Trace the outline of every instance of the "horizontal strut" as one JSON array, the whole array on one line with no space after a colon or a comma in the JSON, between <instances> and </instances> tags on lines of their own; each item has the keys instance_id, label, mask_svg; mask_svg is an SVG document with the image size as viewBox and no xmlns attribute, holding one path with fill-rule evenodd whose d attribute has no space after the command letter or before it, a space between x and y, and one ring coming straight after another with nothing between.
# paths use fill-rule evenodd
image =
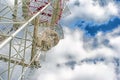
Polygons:
<instances>
[{"instance_id":1,"label":"horizontal strut","mask_svg":"<svg viewBox=\"0 0 120 80\"><path fill-rule=\"evenodd\" d=\"M9 59L9 57L4 55L1 55L0 53L0 60L4 60L2 61L6 62L10 61L10 63L17 64L25 67L29 67L29 64L25 63L24 61L13 58Z\"/></svg>"}]
</instances>

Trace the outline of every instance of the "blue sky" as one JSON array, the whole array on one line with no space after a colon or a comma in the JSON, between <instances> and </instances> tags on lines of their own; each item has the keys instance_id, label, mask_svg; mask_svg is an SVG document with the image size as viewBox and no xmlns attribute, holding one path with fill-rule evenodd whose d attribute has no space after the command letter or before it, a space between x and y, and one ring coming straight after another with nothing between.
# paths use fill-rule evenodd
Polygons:
<instances>
[{"instance_id":1,"label":"blue sky","mask_svg":"<svg viewBox=\"0 0 120 80\"><path fill-rule=\"evenodd\" d=\"M120 25L120 17L119 17L115 15L113 16L114 15L110 16L111 17L105 20L106 21L98 22L97 21L90 19L91 20L87 19L83 18L84 17L79 17L75 18L68 23L64 22L64 19L63 22L61 21L65 26L68 26L73 29L80 27L79 28L85 31L86 35L94 36L98 33L97 32L101 31L105 33L108 32L110 32L116 28ZM99 5L104 8L104 6L108 6L106 5L110 2L106 0L97 0L99 1ZM81 1L77 0L75 2L70 5L73 5L79 7L80 6L80 2ZM114 0L113 2L117 4L119 4L120 2L120 0ZM118 7L119 11L120 13L120 10Z\"/></svg>"},{"instance_id":2,"label":"blue sky","mask_svg":"<svg viewBox=\"0 0 120 80\"><path fill-rule=\"evenodd\" d=\"M115 17L111 19L110 20L105 22L101 24L100 24L93 22L82 20L75 21L73 24L74 25L70 27L75 28L75 26L80 28L81 29L85 30L87 36L87 34L88 34L92 36L94 36L98 33L97 32L101 31L105 33L110 32L116 28L118 28L118 27L120 24L120 18L119 17Z\"/></svg>"},{"instance_id":3,"label":"blue sky","mask_svg":"<svg viewBox=\"0 0 120 80\"><path fill-rule=\"evenodd\" d=\"M110 20L100 24L98 23L92 22L94 21L89 21L81 19L78 19L74 20L71 24L67 24L63 23L66 25L73 29L79 28L78 27L86 32L86 36L87 35L95 36L97 32L101 31L105 33L108 32L110 32L116 28L118 28L118 27L120 24L120 18L118 17L114 17L110 19Z\"/></svg>"}]
</instances>

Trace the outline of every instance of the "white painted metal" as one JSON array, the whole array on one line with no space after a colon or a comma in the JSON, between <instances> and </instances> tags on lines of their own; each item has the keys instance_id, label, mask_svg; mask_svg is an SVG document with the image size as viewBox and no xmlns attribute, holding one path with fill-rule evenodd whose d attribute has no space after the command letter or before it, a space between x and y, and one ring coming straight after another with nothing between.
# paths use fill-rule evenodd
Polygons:
<instances>
[{"instance_id":1,"label":"white painted metal","mask_svg":"<svg viewBox=\"0 0 120 80\"><path fill-rule=\"evenodd\" d=\"M43 11L51 4L49 2L47 5L38 12L32 17L24 24L14 33L9 37L1 44L0 45L0 49L4 46L11 40L22 30L26 27L27 27L28 24L34 19Z\"/></svg>"},{"instance_id":2,"label":"white painted metal","mask_svg":"<svg viewBox=\"0 0 120 80\"><path fill-rule=\"evenodd\" d=\"M29 75L26 75L27 71L26 73L27 70L29 74L30 69L32 71L33 69L37 70L37 68L40 68L40 54L43 54L43 50L42 53L40 48L33 41L38 39L38 34L39 36L43 35L42 32L43 32L47 29L49 29L55 31L60 39L61 39L64 37L62 28L57 22L59 18L60 20L61 15L61 11L62 13L64 9L59 3L59 2L63 1L64 4L64 0L53 0L55 1L49 0L34 0L37 1L43 1L44 4L44 1L48 1L45 6L39 11L32 14L30 14L32 11L28 2L30 2L31 5L33 3L30 1L35 1L33 0L20 0L23 1L19 3L19 2L17 3L18 0L16 0L16 2L13 8L13 10L8 4L4 4L5 9L2 9L0 13L0 35L1 38L5 37L0 43L0 51L1 49L0 56L0 61L2 62L0 65L1 68L1 64L3 63L7 63L8 67L1 71L0 72L0 76L4 78L8 78L5 80L12 80L16 77L17 78L13 80L26 80L24 77ZM50 19L49 17L42 13L49 13L54 14L50 16L49 14ZM43 17L47 20L51 20L47 22L43 22L43 18L42 18ZM18 76L15 76L14 77L16 69L17 70ZM32 49L34 49L34 55L32 55ZM3 10L7 10L8 14L7 16L7 13ZM40 4L38 7L39 9L39 6L42 6L41 3ZM7 77L5 77L2 75L7 75ZM36 20L37 17L40 21ZM51 24L46 24L49 22ZM35 39L35 34L37 35ZM35 47L33 47L33 45L34 43ZM2 53L2 50L6 50L4 51ZM18 70L17 69L19 67L20 70ZM4 16L1 15L3 13ZM40 42L39 40L36 42ZM36 63L33 65L31 64ZM34 3L37 4L37 3L38 2ZM50 2L52 3L48 3L48 2ZM21 11L21 12L18 11L22 10ZM26 15L27 17L27 18L25 17ZM50 41L51 43L53 42L51 41ZM32 57L32 58L29 57L33 56ZM48 37L47 35L46 38ZM1 0L3 1L5 0ZM52 32L51 30L50 32ZM24 11L25 10L27 11ZM52 12L49 12L50 11ZM38 28L35 28L36 27ZM37 33L34 33L35 32ZM6 48L7 47L9 48ZM7 50L9 51L6 51ZM45 52L44 53L45 55Z\"/></svg>"}]
</instances>

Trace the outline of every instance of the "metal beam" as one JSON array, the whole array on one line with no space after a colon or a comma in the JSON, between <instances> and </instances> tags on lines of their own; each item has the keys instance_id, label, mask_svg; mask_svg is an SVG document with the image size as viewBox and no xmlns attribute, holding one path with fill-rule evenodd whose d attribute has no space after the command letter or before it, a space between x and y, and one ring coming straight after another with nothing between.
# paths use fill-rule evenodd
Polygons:
<instances>
[{"instance_id":1,"label":"metal beam","mask_svg":"<svg viewBox=\"0 0 120 80\"><path fill-rule=\"evenodd\" d=\"M22 24L26 22L24 22L0 22L0 24Z\"/></svg>"},{"instance_id":2,"label":"metal beam","mask_svg":"<svg viewBox=\"0 0 120 80\"><path fill-rule=\"evenodd\" d=\"M49 2L47 5L38 12L32 17L24 24L14 33L9 37L0 45L0 49L5 46L9 41L10 43L10 39L11 40L21 31L26 27L27 27L28 24L34 19L42 12L51 4Z\"/></svg>"},{"instance_id":3,"label":"metal beam","mask_svg":"<svg viewBox=\"0 0 120 80\"><path fill-rule=\"evenodd\" d=\"M37 50L36 42L38 33L39 21L39 17L36 17L34 21L34 27L33 40L32 44L31 57L31 61L36 54ZM36 65L36 62L34 61L33 60L32 65Z\"/></svg>"},{"instance_id":4,"label":"metal beam","mask_svg":"<svg viewBox=\"0 0 120 80\"><path fill-rule=\"evenodd\" d=\"M16 64L26 67L30 66L29 65L21 60L15 59L13 58L9 59L9 56L1 55L0 56L0 60L3 60L5 62L9 62L10 60L10 63Z\"/></svg>"}]
</instances>

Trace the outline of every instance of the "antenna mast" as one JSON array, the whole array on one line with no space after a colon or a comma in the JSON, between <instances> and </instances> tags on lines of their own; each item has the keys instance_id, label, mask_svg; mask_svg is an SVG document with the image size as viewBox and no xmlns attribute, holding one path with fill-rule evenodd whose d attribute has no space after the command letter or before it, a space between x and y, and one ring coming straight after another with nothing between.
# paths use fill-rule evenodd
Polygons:
<instances>
[{"instance_id":1,"label":"antenna mast","mask_svg":"<svg viewBox=\"0 0 120 80\"><path fill-rule=\"evenodd\" d=\"M6 80L14 80L12 79L18 80L16 79L21 80L25 79L27 70L33 68L35 69L40 68L40 57L41 51L44 52L51 50L50 49L58 44L59 40L63 38L63 31L60 25L58 24L60 19L62 16L62 14L64 6L62 5L64 1L65 0L20 0L22 1L15 0L14 2L14 6L10 6L10 5L7 0L0 0L0 8L1 6L0 13L0 71L0 79L4 78ZM17 73L20 75L16 75L16 70L18 70L19 67L19 71ZM2 65L8 67L4 67L4 69L1 69Z\"/></svg>"}]
</instances>

